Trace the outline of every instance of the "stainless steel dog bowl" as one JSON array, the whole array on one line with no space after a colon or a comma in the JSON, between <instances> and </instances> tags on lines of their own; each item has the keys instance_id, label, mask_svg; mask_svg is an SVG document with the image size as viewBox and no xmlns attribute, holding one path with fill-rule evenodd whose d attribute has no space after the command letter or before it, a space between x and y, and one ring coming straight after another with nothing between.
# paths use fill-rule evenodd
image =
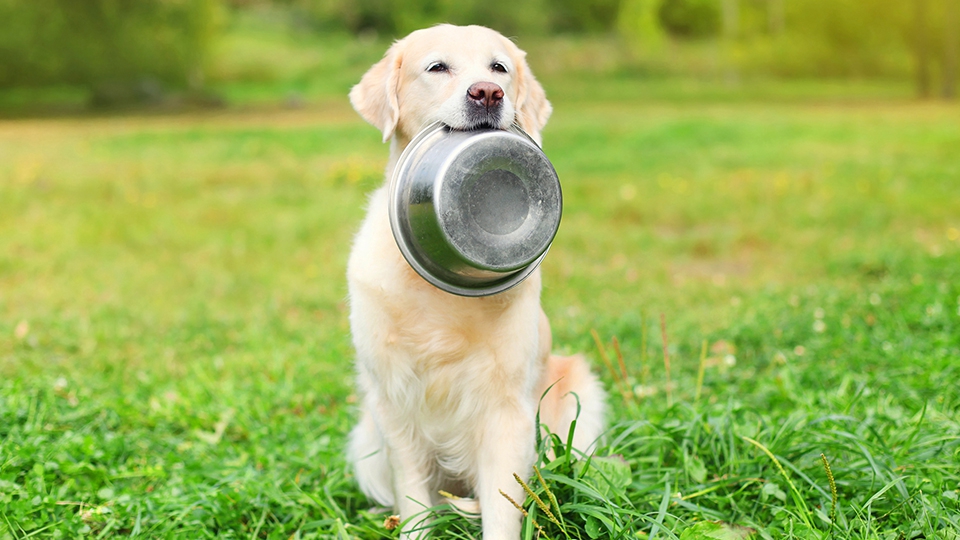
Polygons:
<instances>
[{"instance_id":1,"label":"stainless steel dog bowl","mask_svg":"<svg viewBox=\"0 0 960 540\"><path fill-rule=\"evenodd\" d=\"M491 129L456 131L438 122L422 130L401 154L391 181L390 223L396 242L407 261L425 280L447 292L463 296L481 296L499 293L519 283L538 267L559 228L562 208L562 197L558 177L552 165L534 141L516 125L508 131Z\"/></svg>"}]
</instances>

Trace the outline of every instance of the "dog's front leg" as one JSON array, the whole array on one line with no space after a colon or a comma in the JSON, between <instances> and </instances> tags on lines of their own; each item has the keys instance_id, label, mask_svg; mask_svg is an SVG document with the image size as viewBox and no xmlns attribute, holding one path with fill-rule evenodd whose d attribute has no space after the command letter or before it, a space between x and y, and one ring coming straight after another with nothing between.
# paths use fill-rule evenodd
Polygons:
<instances>
[{"instance_id":1,"label":"dog's front leg","mask_svg":"<svg viewBox=\"0 0 960 540\"><path fill-rule=\"evenodd\" d=\"M481 507L483 540L516 540L520 537L521 513L501 493L505 493L521 505L525 496L523 489L513 477L514 473L525 479L530 473L535 454L534 412L520 404L505 404L488 416L482 437L482 443L478 449L478 463L477 492Z\"/></svg>"},{"instance_id":2,"label":"dog's front leg","mask_svg":"<svg viewBox=\"0 0 960 540\"><path fill-rule=\"evenodd\" d=\"M423 453L417 450L415 445L401 436L387 437L393 440L390 444L389 457L393 473L395 501L396 508L402 520L409 521L404 527L401 534L401 539L408 540L421 538L427 536L424 528L428 521L424 511L431 506L430 479L429 467L422 461Z\"/></svg>"}]
</instances>

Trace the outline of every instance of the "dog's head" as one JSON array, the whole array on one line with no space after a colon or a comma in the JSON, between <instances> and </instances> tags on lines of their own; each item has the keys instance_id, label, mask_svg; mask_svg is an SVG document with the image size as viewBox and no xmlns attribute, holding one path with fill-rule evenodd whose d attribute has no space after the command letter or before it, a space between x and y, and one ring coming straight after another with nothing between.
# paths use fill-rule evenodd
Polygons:
<instances>
[{"instance_id":1,"label":"dog's head","mask_svg":"<svg viewBox=\"0 0 960 540\"><path fill-rule=\"evenodd\" d=\"M481 127L506 128L515 121L539 143L540 133L552 110L541 85L535 80L525 59L525 54L514 43L495 31L479 26L441 25L416 31L392 45L381 61L374 65L350 92L351 103L361 116L383 132L384 142L395 137L405 144L422 128L439 120L455 129L473 129Z\"/></svg>"}]
</instances>

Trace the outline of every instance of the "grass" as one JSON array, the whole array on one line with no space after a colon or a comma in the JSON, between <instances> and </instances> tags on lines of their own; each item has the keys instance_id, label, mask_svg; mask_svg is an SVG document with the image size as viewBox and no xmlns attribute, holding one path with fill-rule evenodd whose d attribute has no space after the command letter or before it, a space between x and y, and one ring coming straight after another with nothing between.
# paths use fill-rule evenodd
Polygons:
<instances>
[{"instance_id":1,"label":"grass","mask_svg":"<svg viewBox=\"0 0 960 540\"><path fill-rule=\"evenodd\" d=\"M544 265L544 307L552 319L557 350L587 352L611 393L610 429L595 458L566 454L564 433L541 442L540 473L517 471L540 501L527 497L524 538L787 538L957 538L960 533L960 216L959 107L904 100L897 88L837 91L835 85L769 82L733 87L594 72L591 85L548 68L542 77L556 109L543 140L564 184L566 206L561 231ZM341 97L366 65L358 60L340 80L307 84L305 109L270 108L260 96L284 96L292 78L235 84L233 100L254 105L206 113L0 121L0 538L150 537L389 538L384 512L360 495L343 460L344 439L355 417L344 265L368 190L379 184L388 151ZM433 527L436 538L479 538L478 522L439 508ZM591 330L615 368L607 370ZM672 361L669 384L663 362L664 348ZM622 354L625 376L618 365L614 337Z\"/></svg>"}]
</instances>

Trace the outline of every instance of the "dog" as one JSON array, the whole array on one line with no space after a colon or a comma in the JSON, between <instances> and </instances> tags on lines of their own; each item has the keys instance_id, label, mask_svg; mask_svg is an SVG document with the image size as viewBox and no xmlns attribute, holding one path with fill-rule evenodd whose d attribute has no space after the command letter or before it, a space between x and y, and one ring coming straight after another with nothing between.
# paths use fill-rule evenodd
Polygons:
<instances>
[{"instance_id":1,"label":"dog","mask_svg":"<svg viewBox=\"0 0 960 540\"><path fill-rule=\"evenodd\" d=\"M529 476L534 462L538 406L541 422L565 439L580 406L573 443L578 450L587 451L603 431L605 393L582 356L552 357L549 321L540 306L541 279L539 269L511 290L484 297L460 297L440 290L421 278L404 259L391 232L388 215L387 185L372 193L366 215L352 249L347 268L351 331L356 353L357 384L360 396L360 420L349 436L348 457L362 491L378 504L395 508L405 523L401 538L419 538L426 534L425 508L448 501L469 512L480 512L485 540L519 539L522 514L501 492L522 503L525 494L512 475ZM483 127L505 129L515 122L538 143L552 108L518 46L500 34L486 27L441 25L416 31L392 45L381 60L370 68L348 95L355 110L391 143L386 175L389 180L402 150L421 129L439 120L457 131ZM464 498L440 498L440 491Z\"/></svg>"}]
</instances>

